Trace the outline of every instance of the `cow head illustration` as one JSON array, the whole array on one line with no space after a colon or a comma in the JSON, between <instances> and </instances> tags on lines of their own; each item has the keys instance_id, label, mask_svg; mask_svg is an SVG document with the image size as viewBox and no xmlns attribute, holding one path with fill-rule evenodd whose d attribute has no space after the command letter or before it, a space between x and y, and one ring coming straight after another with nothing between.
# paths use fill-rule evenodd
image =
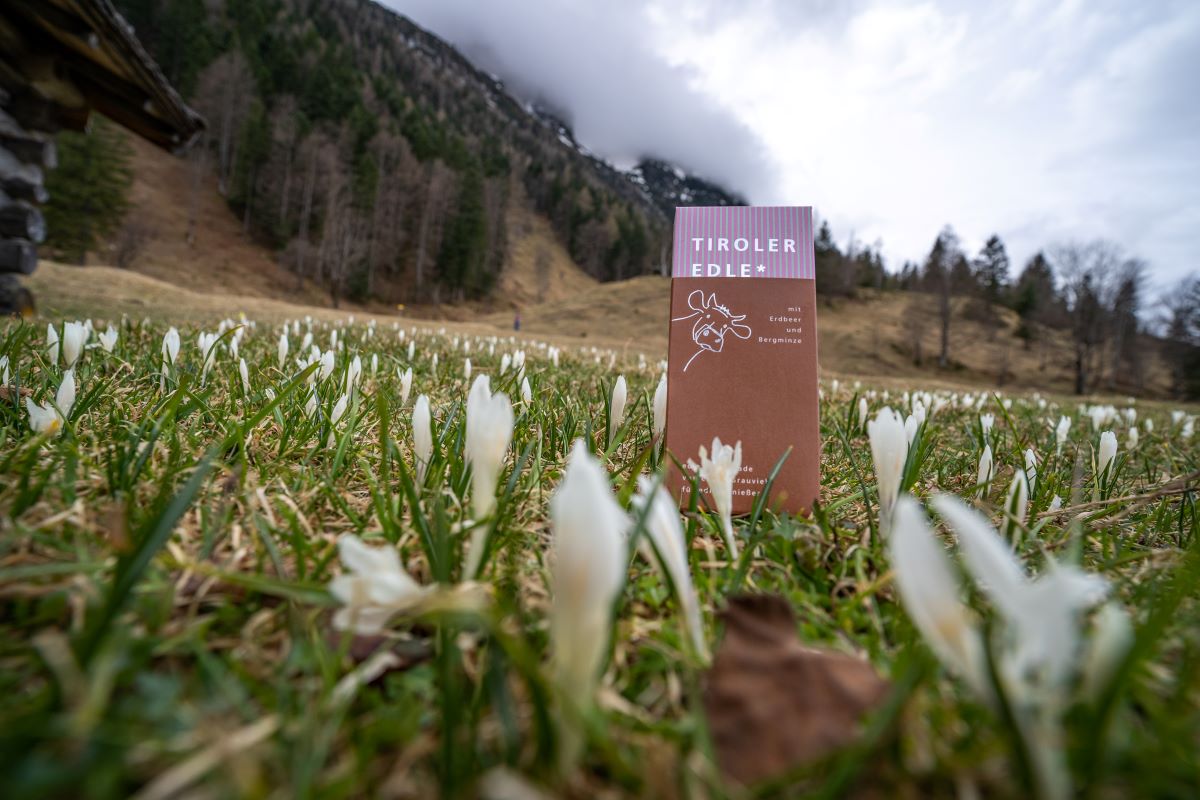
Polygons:
<instances>
[{"instance_id":1,"label":"cow head illustration","mask_svg":"<svg viewBox=\"0 0 1200 800\"><path fill-rule=\"evenodd\" d=\"M689 294L688 302L691 313L671 321L693 321L692 338L699 349L685 365L684 372L698 354L706 351L719 353L723 350L726 336L731 335L741 339L748 339L752 332L749 326L742 324L747 315L734 315L727 306L718 303L714 293L705 294L703 290L697 289Z\"/></svg>"}]
</instances>

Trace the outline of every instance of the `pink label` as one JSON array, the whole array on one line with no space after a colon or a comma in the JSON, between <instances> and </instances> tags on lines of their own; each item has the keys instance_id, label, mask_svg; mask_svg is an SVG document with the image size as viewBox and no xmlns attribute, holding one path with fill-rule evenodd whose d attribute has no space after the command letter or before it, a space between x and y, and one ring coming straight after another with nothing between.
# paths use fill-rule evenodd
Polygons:
<instances>
[{"instance_id":1,"label":"pink label","mask_svg":"<svg viewBox=\"0 0 1200 800\"><path fill-rule=\"evenodd\" d=\"M672 276L679 278L814 278L815 272L811 207L763 207L726 206L722 207L676 207Z\"/></svg>"}]
</instances>

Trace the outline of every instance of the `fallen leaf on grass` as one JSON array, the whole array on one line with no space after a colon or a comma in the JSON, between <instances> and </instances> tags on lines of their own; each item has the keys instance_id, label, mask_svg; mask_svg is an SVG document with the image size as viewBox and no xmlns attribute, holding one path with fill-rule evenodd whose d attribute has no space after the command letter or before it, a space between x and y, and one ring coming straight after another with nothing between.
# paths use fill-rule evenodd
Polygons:
<instances>
[{"instance_id":1,"label":"fallen leaf on grass","mask_svg":"<svg viewBox=\"0 0 1200 800\"><path fill-rule=\"evenodd\" d=\"M708 675L703 701L717 760L725 776L749 786L820 758L851 743L856 738L863 715L882 701L890 685L865 661L842 653L806 647L797 639L794 616L786 600L776 595L744 595L731 598L723 616L725 634Z\"/></svg>"},{"instance_id":2,"label":"fallen leaf on grass","mask_svg":"<svg viewBox=\"0 0 1200 800\"><path fill-rule=\"evenodd\" d=\"M16 399L32 396L32 389L23 386L18 388L13 386L5 385L0 385L0 402L10 402Z\"/></svg>"}]
</instances>

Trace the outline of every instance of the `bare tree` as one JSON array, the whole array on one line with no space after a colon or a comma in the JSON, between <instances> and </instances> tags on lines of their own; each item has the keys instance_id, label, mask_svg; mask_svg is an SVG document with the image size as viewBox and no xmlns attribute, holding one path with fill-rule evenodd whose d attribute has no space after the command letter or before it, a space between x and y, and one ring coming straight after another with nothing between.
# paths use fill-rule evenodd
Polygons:
<instances>
[{"instance_id":1,"label":"bare tree","mask_svg":"<svg viewBox=\"0 0 1200 800\"><path fill-rule=\"evenodd\" d=\"M952 299L955 293L956 272L960 272L965 260L960 247L958 236L950 226L946 226L939 234L926 260L922 279L923 287L937 298L937 311L940 324L939 368L948 368L950 361L950 334L953 312Z\"/></svg>"},{"instance_id":2,"label":"bare tree","mask_svg":"<svg viewBox=\"0 0 1200 800\"><path fill-rule=\"evenodd\" d=\"M429 252L435 252L440 243L441 233L449 202L453 195L453 173L439 160L431 163L427 169L427 177L421 218L418 231L417 251L415 261L415 287L414 296L419 301L424 298L426 265Z\"/></svg>"},{"instance_id":3,"label":"bare tree","mask_svg":"<svg viewBox=\"0 0 1200 800\"><path fill-rule=\"evenodd\" d=\"M209 143L207 130L198 146L192 148L188 155L190 178L190 183L188 199L188 214L185 240L190 247L195 245L200 200L203 189L203 182L208 170Z\"/></svg>"},{"instance_id":4,"label":"bare tree","mask_svg":"<svg viewBox=\"0 0 1200 800\"><path fill-rule=\"evenodd\" d=\"M1162 321L1165 341L1163 352L1171 372L1174 393L1179 397L1189 399L1200 397L1200 274L1194 273L1179 282L1161 301L1164 312Z\"/></svg>"},{"instance_id":5,"label":"bare tree","mask_svg":"<svg viewBox=\"0 0 1200 800\"><path fill-rule=\"evenodd\" d=\"M1072 242L1053 248L1053 259L1063 281L1063 295L1069 316L1071 334L1074 348L1075 394L1086 394L1095 384L1103 363L1102 358L1109 316L1107 305L1114 274L1120 262L1119 250L1110 243L1101 240L1082 244Z\"/></svg>"},{"instance_id":6,"label":"bare tree","mask_svg":"<svg viewBox=\"0 0 1200 800\"><path fill-rule=\"evenodd\" d=\"M251 109L255 93L253 76L241 50L233 49L221 55L200 74L194 103L199 111L213 124L218 157L217 166L219 189L222 195L227 195L236 162L236 150L239 133Z\"/></svg>"}]
</instances>

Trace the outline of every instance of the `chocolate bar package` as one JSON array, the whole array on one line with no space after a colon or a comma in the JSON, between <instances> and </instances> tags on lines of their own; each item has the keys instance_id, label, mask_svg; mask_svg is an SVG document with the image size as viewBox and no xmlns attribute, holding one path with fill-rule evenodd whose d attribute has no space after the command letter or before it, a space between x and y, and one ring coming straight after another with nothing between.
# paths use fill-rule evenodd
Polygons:
<instances>
[{"instance_id":1,"label":"chocolate bar package","mask_svg":"<svg viewBox=\"0 0 1200 800\"><path fill-rule=\"evenodd\" d=\"M793 448L773 484L767 506L793 513L809 509L819 490L819 431L814 251L811 207L677 207L674 232L668 365L666 448L681 465L699 461L700 446L710 449L715 436L728 445L742 442L741 469L733 482L733 513L749 513L776 463L788 448ZM690 483L672 466L667 483L683 507L689 505Z\"/></svg>"}]
</instances>

